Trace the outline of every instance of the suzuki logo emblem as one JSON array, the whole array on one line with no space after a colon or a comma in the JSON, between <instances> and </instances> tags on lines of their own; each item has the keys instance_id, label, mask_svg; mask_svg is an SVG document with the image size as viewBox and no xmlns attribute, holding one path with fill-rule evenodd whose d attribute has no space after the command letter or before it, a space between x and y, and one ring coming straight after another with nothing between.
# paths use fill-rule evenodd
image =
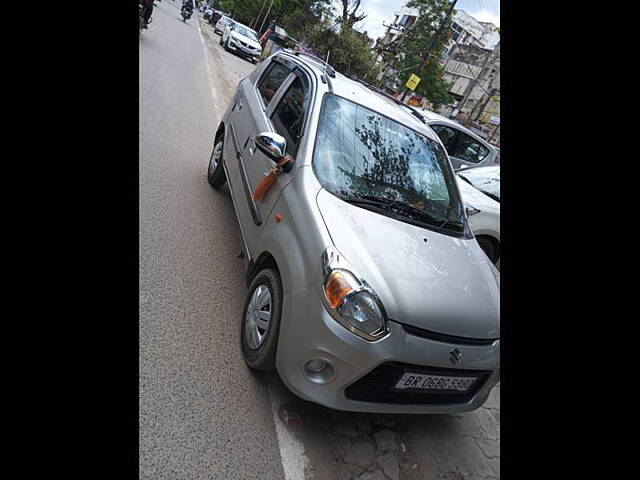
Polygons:
<instances>
[{"instance_id":1,"label":"suzuki logo emblem","mask_svg":"<svg viewBox=\"0 0 640 480\"><path fill-rule=\"evenodd\" d=\"M450 351L450 355L449 357L452 364L456 364L460 361L462 357L462 353L455 347Z\"/></svg>"}]
</instances>

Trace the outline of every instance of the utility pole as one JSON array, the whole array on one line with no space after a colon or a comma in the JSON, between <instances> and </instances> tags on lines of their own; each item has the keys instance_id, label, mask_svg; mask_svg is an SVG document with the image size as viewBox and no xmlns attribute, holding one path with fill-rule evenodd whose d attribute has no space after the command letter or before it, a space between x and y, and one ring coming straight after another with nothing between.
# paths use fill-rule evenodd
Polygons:
<instances>
[{"instance_id":1,"label":"utility pole","mask_svg":"<svg viewBox=\"0 0 640 480\"><path fill-rule=\"evenodd\" d=\"M269 7L265 16L263 19L262 23L259 30L258 29L258 34L261 35L262 33L262 29L267 18L271 10L273 4L273 0L271 0Z\"/></svg>"},{"instance_id":2,"label":"utility pole","mask_svg":"<svg viewBox=\"0 0 640 480\"><path fill-rule=\"evenodd\" d=\"M448 22L451 15L458 0L454 0L451 6L447 12L438 29L432 37L426 52L422 59L418 73L421 73L427 65L431 57L431 51L437 39ZM401 101L404 102L405 99L408 93L408 87L403 94Z\"/></svg>"},{"instance_id":3,"label":"utility pole","mask_svg":"<svg viewBox=\"0 0 640 480\"><path fill-rule=\"evenodd\" d=\"M264 0L261 8L258 14L252 21L249 27L253 29L257 23L258 20L261 15L267 0Z\"/></svg>"},{"instance_id":4,"label":"utility pole","mask_svg":"<svg viewBox=\"0 0 640 480\"><path fill-rule=\"evenodd\" d=\"M492 89L486 100L481 107L477 109L477 113L474 118L476 122L480 117L486 108L487 105L493 96L497 93L497 89L493 88L495 89Z\"/></svg>"},{"instance_id":5,"label":"utility pole","mask_svg":"<svg viewBox=\"0 0 640 480\"><path fill-rule=\"evenodd\" d=\"M484 63L481 70L476 78L470 81L466 88L462 99L457 107L460 113L468 101L476 85L484 81L488 74L495 64L495 59L500 55L500 43L499 41L495 48L487 58Z\"/></svg>"}]
</instances>

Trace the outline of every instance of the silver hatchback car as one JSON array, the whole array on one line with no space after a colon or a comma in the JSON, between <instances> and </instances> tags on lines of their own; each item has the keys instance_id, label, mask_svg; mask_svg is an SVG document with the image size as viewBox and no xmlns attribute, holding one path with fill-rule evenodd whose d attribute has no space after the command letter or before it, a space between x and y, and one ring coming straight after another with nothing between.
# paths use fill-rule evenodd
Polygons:
<instances>
[{"instance_id":1,"label":"silver hatchback car","mask_svg":"<svg viewBox=\"0 0 640 480\"><path fill-rule=\"evenodd\" d=\"M316 58L282 50L266 59L252 74L242 80L216 131L207 177L214 189L227 185L239 223L247 266L246 275L248 290L240 323L240 343L245 362L254 369L276 369L288 388L302 398L334 409L387 413L449 413L474 410L482 405L500 376L500 276L472 235L448 155L437 135L413 111L367 85L348 78Z\"/></svg>"}]
</instances>

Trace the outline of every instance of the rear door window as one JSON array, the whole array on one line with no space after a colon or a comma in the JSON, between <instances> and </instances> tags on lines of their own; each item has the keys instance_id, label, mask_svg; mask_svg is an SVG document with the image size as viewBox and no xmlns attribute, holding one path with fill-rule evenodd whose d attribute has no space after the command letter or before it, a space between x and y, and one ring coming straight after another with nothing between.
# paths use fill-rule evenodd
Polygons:
<instances>
[{"instance_id":1,"label":"rear door window","mask_svg":"<svg viewBox=\"0 0 640 480\"><path fill-rule=\"evenodd\" d=\"M459 135L459 131L450 127L442 125L431 125L431 127L436 133L441 140L447 152L451 155L457 139Z\"/></svg>"},{"instance_id":2,"label":"rear door window","mask_svg":"<svg viewBox=\"0 0 640 480\"><path fill-rule=\"evenodd\" d=\"M449 152L452 156L465 161L475 163L479 163L489 154L489 150L470 136L459 131L460 138L455 148L454 152Z\"/></svg>"},{"instance_id":3,"label":"rear door window","mask_svg":"<svg viewBox=\"0 0 640 480\"><path fill-rule=\"evenodd\" d=\"M258 83L257 88L263 101L265 108L267 107L277 91L291 72L291 70L278 62L272 61Z\"/></svg>"}]
</instances>

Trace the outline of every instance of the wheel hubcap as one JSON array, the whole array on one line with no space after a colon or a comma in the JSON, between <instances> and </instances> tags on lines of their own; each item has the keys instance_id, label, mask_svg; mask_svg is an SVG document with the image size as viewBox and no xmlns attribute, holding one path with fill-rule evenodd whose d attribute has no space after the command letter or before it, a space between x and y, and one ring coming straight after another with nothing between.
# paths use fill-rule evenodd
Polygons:
<instances>
[{"instance_id":1,"label":"wheel hubcap","mask_svg":"<svg viewBox=\"0 0 640 480\"><path fill-rule=\"evenodd\" d=\"M271 295L269 289L264 285L260 285L254 290L249 303L245 319L245 334L248 345L252 350L256 350L261 346L265 339L269 326L272 309L271 302Z\"/></svg>"},{"instance_id":2,"label":"wheel hubcap","mask_svg":"<svg viewBox=\"0 0 640 480\"><path fill-rule=\"evenodd\" d=\"M212 176L220 160L222 151L222 146L223 146L222 142L218 142L215 146L210 158L209 171L209 175Z\"/></svg>"}]
</instances>

